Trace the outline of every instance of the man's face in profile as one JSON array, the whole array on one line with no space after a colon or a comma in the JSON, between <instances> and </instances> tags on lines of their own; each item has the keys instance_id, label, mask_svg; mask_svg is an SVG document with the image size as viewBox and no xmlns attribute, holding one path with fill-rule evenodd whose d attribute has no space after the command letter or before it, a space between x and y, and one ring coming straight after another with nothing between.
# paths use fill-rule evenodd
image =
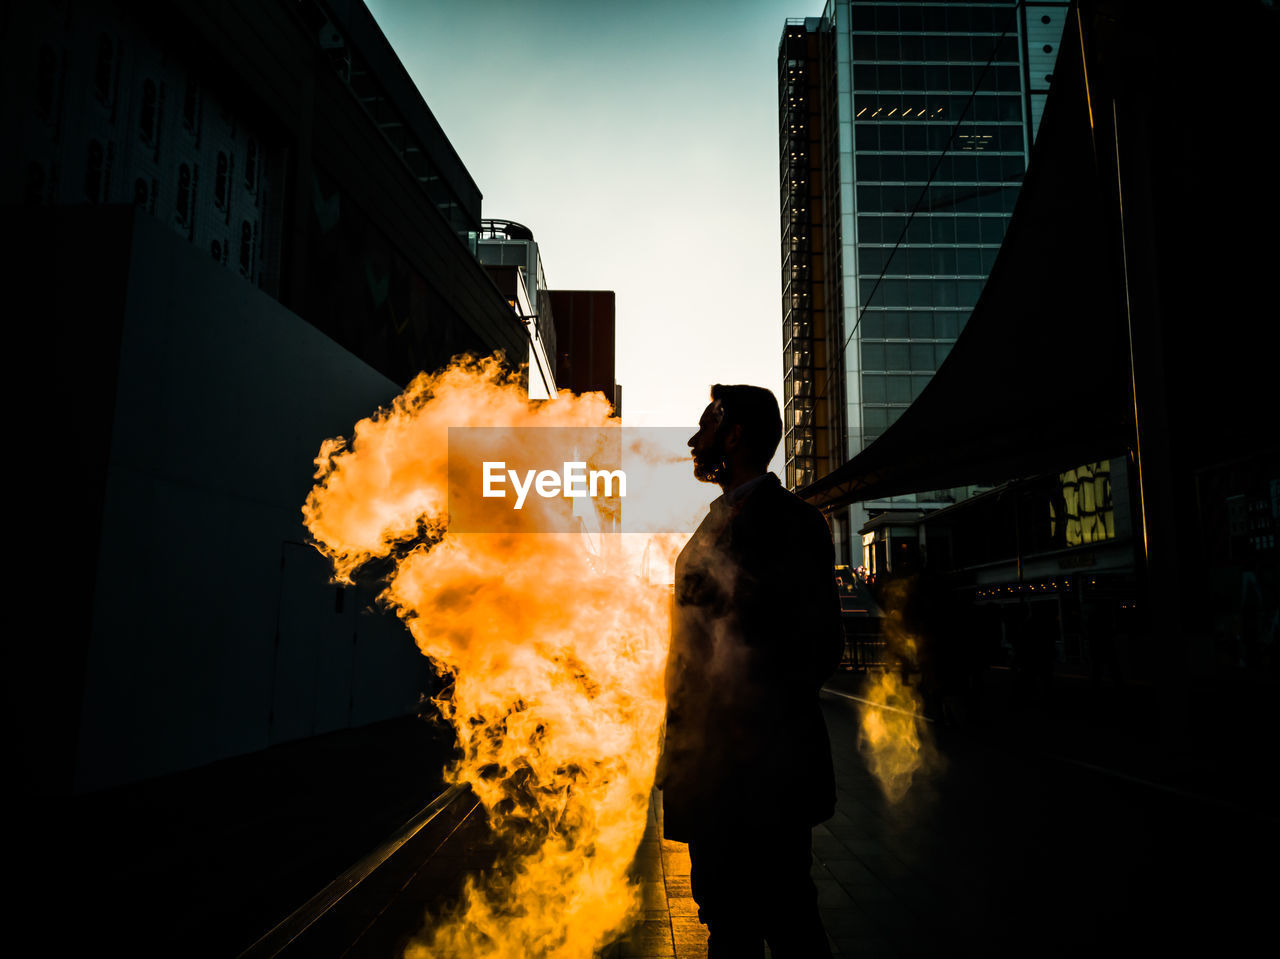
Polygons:
<instances>
[{"instance_id":1,"label":"man's face in profile","mask_svg":"<svg viewBox=\"0 0 1280 959\"><path fill-rule=\"evenodd\" d=\"M704 482L717 482L723 470L724 462L723 437L720 428L725 415L721 403L717 399L708 405L700 418L698 431L687 441L693 456L695 478Z\"/></svg>"}]
</instances>

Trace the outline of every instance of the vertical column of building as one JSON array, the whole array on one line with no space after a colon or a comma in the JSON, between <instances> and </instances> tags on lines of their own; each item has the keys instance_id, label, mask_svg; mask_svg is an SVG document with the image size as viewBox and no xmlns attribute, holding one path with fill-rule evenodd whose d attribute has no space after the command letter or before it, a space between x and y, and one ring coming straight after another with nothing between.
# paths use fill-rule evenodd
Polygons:
<instances>
[{"instance_id":1,"label":"vertical column of building","mask_svg":"<svg viewBox=\"0 0 1280 959\"><path fill-rule=\"evenodd\" d=\"M824 372L830 383L828 394L833 426L829 432L833 453L829 469L834 470L862 449L861 388L859 376L848 374L849 361L857 362L857 352L849 353L849 342L856 332L856 313L849 310L857 301L853 167L852 73L849 0L828 0L818 27L822 131L820 136L822 180L823 291L826 306L828 358ZM854 559L853 537L867 517L856 504L828 513L836 546L837 563L850 564Z\"/></svg>"},{"instance_id":2,"label":"vertical column of building","mask_svg":"<svg viewBox=\"0 0 1280 959\"><path fill-rule=\"evenodd\" d=\"M827 372L836 387L831 392L840 430L831 437L836 453L830 465L833 469L861 450L860 384L857 375L848 375L849 363L858 357L847 350L849 338L856 334L856 313L849 310L856 302L855 222L853 168L852 75L848 0L828 0L819 28L822 114L823 122L821 144L823 232L824 238L824 289L828 312L829 366Z\"/></svg>"},{"instance_id":3,"label":"vertical column of building","mask_svg":"<svg viewBox=\"0 0 1280 959\"><path fill-rule=\"evenodd\" d=\"M779 53L779 87L781 246L784 365L784 441L786 486L793 490L809 484L831 468L830 409L827 400L833 385L828 369L827 327L823 285L823 239L820 99L816 21L787 21Z\"/></svg>"}]
</instances>

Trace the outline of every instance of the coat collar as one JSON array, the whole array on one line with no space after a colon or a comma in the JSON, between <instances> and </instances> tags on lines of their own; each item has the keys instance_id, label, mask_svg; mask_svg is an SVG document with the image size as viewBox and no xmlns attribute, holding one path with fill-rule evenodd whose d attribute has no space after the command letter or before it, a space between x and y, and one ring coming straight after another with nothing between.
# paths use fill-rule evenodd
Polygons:
<instances>
[{"instance_id":1,"label":"coat collar","mask_svg":"<svg viewBox=\"0 0 1280 959\"><path fill-rule=\"evenodd\" d=\"M767 486L780 486L780 481L774 473L764 473L747 481L730 492L717 497L710 505L710 511L713 516L720 517L741 506L752 493Z\"/></svg>"}]
</instances>

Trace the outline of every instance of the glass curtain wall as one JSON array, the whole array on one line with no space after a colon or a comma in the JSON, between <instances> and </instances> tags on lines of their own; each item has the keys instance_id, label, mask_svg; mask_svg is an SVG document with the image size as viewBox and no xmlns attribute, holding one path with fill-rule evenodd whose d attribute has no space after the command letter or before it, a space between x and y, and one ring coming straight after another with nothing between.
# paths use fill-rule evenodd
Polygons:
<instances>
[{"instance_id":1,"label":"glass curtain wall","mask_svg":"<svg viewBox=\"0 0 1280 959\"><path fill-rule=\"evenodd\" d=\"M837 302L844 347L835 360L845 383L845 458L852 457L880 436L922 391L949 352L973 309L1001 244L1028 161L1032 113L1037 116L1051 75L1028 82L1028 69L1051 70L1066 4L871 2L864 0L828 0L821 23L829 45L824 112L829 121L825 147L829 187L827 220L836 228L828 238L828 298ZM849 520L852 531L861 527L871 511L892 507L925 508L951 500L950 491L853 506ZM1038 44L1034 58L1029 56L1026 38L1030 31Z\"/></svg>"},{"instance_id":2,"label":"glass curtain wall","mask_svg":"<svg viewBox=\"0 0 1280 959\"><path fill-rule=\"evenodd\" d=\"M788 487L803 487L857 454L885 431L926 386L962 331L994 262L1027 167L1032 134L1050 84L1066 3L828 0L822 17L787 21L780 58L784 299L788 414ZM854 505L845 519L851 535L865 523L870 509L925 508L950 501L950 491Z\"/></svg>"},{"instance_id":3,"label":"glass curtain wall","mask_svg":"<svg viewBox=\"0 0 1280 959\"><path fill-rule=\"evenodd\" d=\"M842 178L845 261L845 321L853 334L845 353L845 375L860 388L849 391L849 455L854 455L881 434L919 394L948 353L978 297L1002 240L1027 162L1017 4L874 4L831 0L837 19L848 16L848 33L837 30L837 43L852 66L837 105L842 125L851 117L850 172Z\"/></svg>"}]
</instances>

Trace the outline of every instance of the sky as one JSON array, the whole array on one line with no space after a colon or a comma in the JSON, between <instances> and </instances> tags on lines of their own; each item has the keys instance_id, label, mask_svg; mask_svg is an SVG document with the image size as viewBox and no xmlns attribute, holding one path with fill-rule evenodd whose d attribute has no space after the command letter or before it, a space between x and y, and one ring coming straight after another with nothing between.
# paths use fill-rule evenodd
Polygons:
<instances>
[{"instance_id":1,"label":"sky","mask_svg":"<svg viewBox=\"0 0 1280 959\"><path fill-rule=\"evenodd\" d=\"M623 385L623 421L627 426L695 426L714 381L768 386L782 402L777 53L785 18L819 15L822 0L540 0L365 0L483 195L482 216L518 221L534 231L550 288L615 290L617 297L617 381Z\"/></svg>"}]
</instances>

